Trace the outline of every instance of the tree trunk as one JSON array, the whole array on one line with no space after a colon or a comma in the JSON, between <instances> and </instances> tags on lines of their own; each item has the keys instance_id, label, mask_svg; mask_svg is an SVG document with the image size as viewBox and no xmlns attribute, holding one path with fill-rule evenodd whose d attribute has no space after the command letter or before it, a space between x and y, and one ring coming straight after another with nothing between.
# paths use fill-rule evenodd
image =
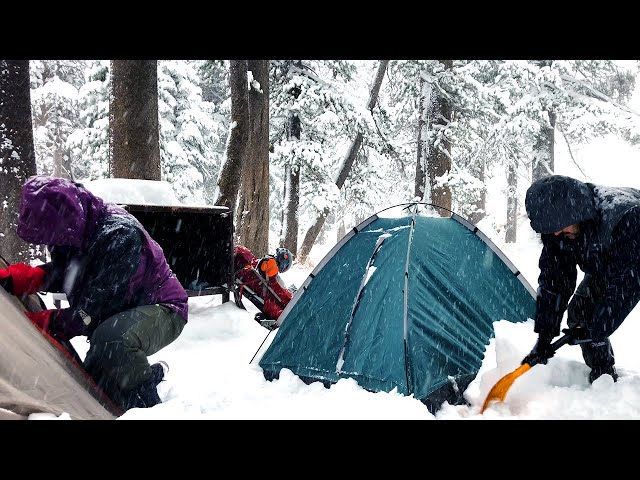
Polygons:
<instances>
[{"instance_id":1,"label":"tree trunk","mask_svg":"<svg viewBox=\"0 0 640 480\"><path fill-rule=\"evenodd\" d=\"M344 221L344 217L340 217L339 223L337 231L336 242L339 242L346 234L346 229Z\"/></svg>"},{"instance_id":2,"label":"tree trunk","mask_svg":"<svg viewBox=\"0 0 640 480\"><path fill-rule=\"evenodd\" d=\"M485 161L483 160L478 163L474 163L471 167L471 174L476 178L482 182L483 186L479 197L472 205L473 210L469 218L472 223L476 224L486 216L486 188L484 187L485 177Z\"/></svg>"},{"instance_id":3,"label":"tree trunk","mask_svg":"<svg viewBox=\"0 0 640 480\"><path fill-rule=\"evenodd\" d=\"M414 188L414 197L421 202L425 196L425 185L426 177L424 161L426 157L426 151L427 147L426 140L426 132L424 132L426 124L425 119L426 106L425 105L426 99L425 82L421 75L420 80L420 93L418 109L418 125L417 148L416 170Z\"/></svg>"},{"instance_id":4,"label":"tree trunk","mask_svg":"<svg viewBox=\"0 0 640 480\"><path fill-rule=\"evenodd\" d=\"M54 163L53 174L55 176L71 179L73 178L71 167L70 156L69 152L62 147L64 140L58 136L59 143L54 145L53 156Z\"/></svg>"},{"instance_id":5,"label":"tree trunk","mask_svg":"<svg viewBox=\"0 0 640 480\"><path fill-rule=\"evenodd\" d=\"M432 139L429 140L429 154L426 162L430 188L430 198L429 203L451 210L452 199L451 195L451 191L449 187L436 184L437 178L448 174L451 168L450 154L451 148L450 142L444 140L442 146L437 149L434 145ZM427 121L429 130L433 131L435 127L445 127L451 121L452 109L449 101L441 95L437 95L434 89L432 91L431 99L428 109ZM442 60L445 69L451 69L453 65L452 60ZM439 209L441 216L447 216L450 214L445 210Z\"/></svg>"},{"instance_id":6,"label":"tree trunk","mask_svg":"<svg viewBox=\"0 0 640 480\"><path fill-rule=\"evenodd\" d=\"M296 255L298 248L298 238L299 222L298 213L300 198L299 199L300 179L300 168L296 165L288 165L285 170L285 200L284 204L285 210L284 221L284 228L281 237L280 245L288 249Z\"/></svg>"},{"instance_id":7,"label":"tree trunk","mask_svg":"<svg viewBox=\"0 0 640 480\"><path fill-rule=\"evenodd\" d=\"M517 175L515 163L511 163L507 168L507 179L508 183L507 198L507 219L505 233L505 243L515 243L517 234L517 217L518 211L517 204L518 206L517 191Z\"/></svg>"},{"instance_id":8,"label":"tree trunk","mask_svg":"<svg viewBox=\"0 0 640 480\"><path fill-rule=\"evenodd\" d=\"M299 208L300 170L297 165L288 165L285 172L285 215L283 221L284 226L280 243L280 245L288 249L296 255L298 250L298 235L299 225L298 210ZM290 139L294 138L299 141L301 137L301 120L297 114L293 113L289 119L289 123L287 131L287 138ZM295 87L289 92L293 97L297 99L301 92L299 87ZM302 61L297 61L295 65L301 69L303 68Z\"/></svg>"},{"instance_id":9,"label":"tree trunk","mask_svg":"<svg viewBox=\"0 0 640 480\"><path fill-rule=\"evenodd\" d=\"M10 263L22 262L29 263L31 257L29 253L29 244L23 241L16 232L22 186L29 177L36 174L36 169L31 106L29 64L29 60L0 60L0 254Z\"/></svg>"},{"instance_id":10,"label":"tree trunk","mask_svg":"<svg viewBox=\"0 0 640 480\"><path fill-rule=\"evenodd\" d=\"M112 93L110 101L110 122L111 177L124 178L154 180L161 180L161 173L159 135L157 66L157 60L111 60L112 76Z\"/></svg>"},{"instance_id":11,"label":"tree trunk","mask_svg":"<svg viewBox=\"0 0 640 480\"><path fill-rule=\"evenodd\" d=\"M225 206L235 211L238 195L240 189L243 164L246 153L249 136L248 126L249 120L247 60L231 60L229 68L229 80L231 96L231 125L226 150L226 160L222 166L218 182L219 192L216 205Z\"/></svg>"},{"instance_id":12,"label":"tree trunk","mask_svg":"<svg viewBox=\"0 0 640 480\"><path fill-rule=\"evenodd\" d=\"M319 233L324 225L326 219L330 209L326 208L320 212L306 234L299 252L298 259L300 263L305 263ZM363 132L359 131L349 148L335 182L338 189L341 189L349 174L358 152L363 142ZM371 88L367 108L371 113L377 102L378 95L389 61L381 59L375 79Z\"/></svg>"},{"instance_id":13,"label":"tree trunk","mask_svg":"<svg viewBox=\"0 0 640 480\"><path fill-rule=\"evenodd\" d=\"M243 175L240 193L240 198L236 212L236 222L239 242L257 255L263 255L268 253L269 247L269 96L269 60L248 60L248 70L252 72L253 79L249 94L249 129L250 133L249 146L243 166Z\"/></svg>"},{"instance_id":14,"label":"tree trunk","mask_svg":"<svg viewBox=\"0 0 640 480\"><path fill-rule=\"evenodd\" d=\"M550 125L542 128L534 148L534 158L532 164L532 182L547 176L552 175L554 171L554 149L556 116L554 112L548 111Z\"/></svg>"}]
</instances>

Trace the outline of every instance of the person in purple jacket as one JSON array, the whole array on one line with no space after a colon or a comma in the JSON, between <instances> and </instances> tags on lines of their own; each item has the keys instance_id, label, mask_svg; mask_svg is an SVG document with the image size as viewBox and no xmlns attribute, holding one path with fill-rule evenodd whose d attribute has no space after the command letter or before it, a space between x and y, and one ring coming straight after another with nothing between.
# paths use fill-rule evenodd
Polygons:
<instances>
[{"instance_id":1,"label":"person in purple jacket","mask_svg":"<svg viewBox=\"0 0 640 480\"><path fill-rule=\"evenodd\" d=\"M38 292L65 292L70 307L27 314L34 324L55 338L66 340L82 335L87 335L90 346L83 363L86 370L109 397L123 409L151 407L161 402L156 388L164 375L164 367L159 363L150 366L148 357L173 342L181 333L188 319L188 295L169 266L161 248L135 218L123 209L107 202L94 195L78 183L62 178L35 175L28 179L22 188L17 233L26 242L47 246L52 261L36 267L16 263L0 273L0 281L5 288L15 295L20 296Z\"/></svg>"}]
</instances>

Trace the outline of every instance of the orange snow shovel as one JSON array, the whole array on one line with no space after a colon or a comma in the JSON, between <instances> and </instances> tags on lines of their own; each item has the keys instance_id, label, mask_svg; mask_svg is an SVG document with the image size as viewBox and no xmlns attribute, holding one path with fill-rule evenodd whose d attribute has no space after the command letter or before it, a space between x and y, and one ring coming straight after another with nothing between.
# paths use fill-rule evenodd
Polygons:
<instances>
[{"instance_id":1,"label":"orange snow shovel","mask_svg":"<svg viewBox=\"0 0 640 480\"><path fill-rule=\"evenodd\" d=\"M490 391L484 403L480 413L483 413L492 401L503 401L509 389L516 379L523 374L539 363L539 359L535 358L529 363L524 363L512 372L501 378L493 387ZM558 350L562 346L573 341L573 336L569 334L565 334L556 341L551 344L551 346L554 352Z\"/></svg>"}]
</instances>

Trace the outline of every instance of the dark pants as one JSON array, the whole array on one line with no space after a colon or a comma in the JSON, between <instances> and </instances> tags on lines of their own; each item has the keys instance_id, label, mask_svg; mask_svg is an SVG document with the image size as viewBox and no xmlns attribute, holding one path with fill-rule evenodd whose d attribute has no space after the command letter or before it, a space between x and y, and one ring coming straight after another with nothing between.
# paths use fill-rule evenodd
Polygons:
<instances>
[{"instance_id":1,"label":"dark pants","mask_svg":"<svg viewBox=\"0 0 640 480\"><path fill-rule=\"evenodd\" d=\"M599 298L602 294L602 289L590 274L585 274L584 278L577 288L568 306L567 323L569 327L577 325L589 326L593 326L592 320L595 306ZM585 363L595 372L601 373L606 372L614 366L615 360L613 350L609 338L595 342L581 343L580 345Z\"/></svg>"},{"instance_id":2,"label":"dark pants","mask_svg":"<svg viewBox=\"0 0 640 480\"><path fill-rule=\"evenodd\" d=\"M157 304L137 307L117 314L107 319L98 326L90 338L90 348L84 360L84 367L108 396L118 404L126 403L122 399L152 379L152 372L147 357L157 352L174 341L181 333L186 323L184 319L169 308Z\"/></svg>"}]
</instances>

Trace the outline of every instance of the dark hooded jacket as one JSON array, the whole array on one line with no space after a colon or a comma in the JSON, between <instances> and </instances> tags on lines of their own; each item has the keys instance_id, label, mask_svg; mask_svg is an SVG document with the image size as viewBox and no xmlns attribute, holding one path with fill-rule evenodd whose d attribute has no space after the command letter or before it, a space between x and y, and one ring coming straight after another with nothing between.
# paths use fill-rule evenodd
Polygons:
<instances>
[{"instance_id":1,"label":"dark hooded jacket","mask_svg":"<svg viewBox=\"0 0 640 480\"><path fill-rule=\"evenodd\" d=\"M152 239L137 219L120 207L107 203L84 188L81 184L62 178L34 176L23 185L17 234L27 242L47 246L51 253L51 262L41 266L47 271L42 291L66 293L70 308L62 309L53 327L61 331L69 338L79 335L90 335L101 322L115 314L140 305L155 304L165 305L187 320L188 312L188 296L168 265L161 247Z\"/></svg>"},{"instance_id":2,"label":"dark hooded jacket","mask_svg":"<svg viewBox=\"0 0 640 480\"><path fill-rule=\"evenodd\" d=\"M543 246L539 262L540 271L535 324L535 332L556 336L560 333L560 325L570 299L576 287L578 266L591 280L592 292L598 292L594 314L590 324L586 326L594 340L600 340L607 337L617 329L636 303L640 292L640 190L630 188L610 187L581 182L569 177L554 175L533 183L527 192L525 204L532 228L540 234ZM579 222L582 233L574 240L552 233Z\"/></svg>"}]
</instances>

